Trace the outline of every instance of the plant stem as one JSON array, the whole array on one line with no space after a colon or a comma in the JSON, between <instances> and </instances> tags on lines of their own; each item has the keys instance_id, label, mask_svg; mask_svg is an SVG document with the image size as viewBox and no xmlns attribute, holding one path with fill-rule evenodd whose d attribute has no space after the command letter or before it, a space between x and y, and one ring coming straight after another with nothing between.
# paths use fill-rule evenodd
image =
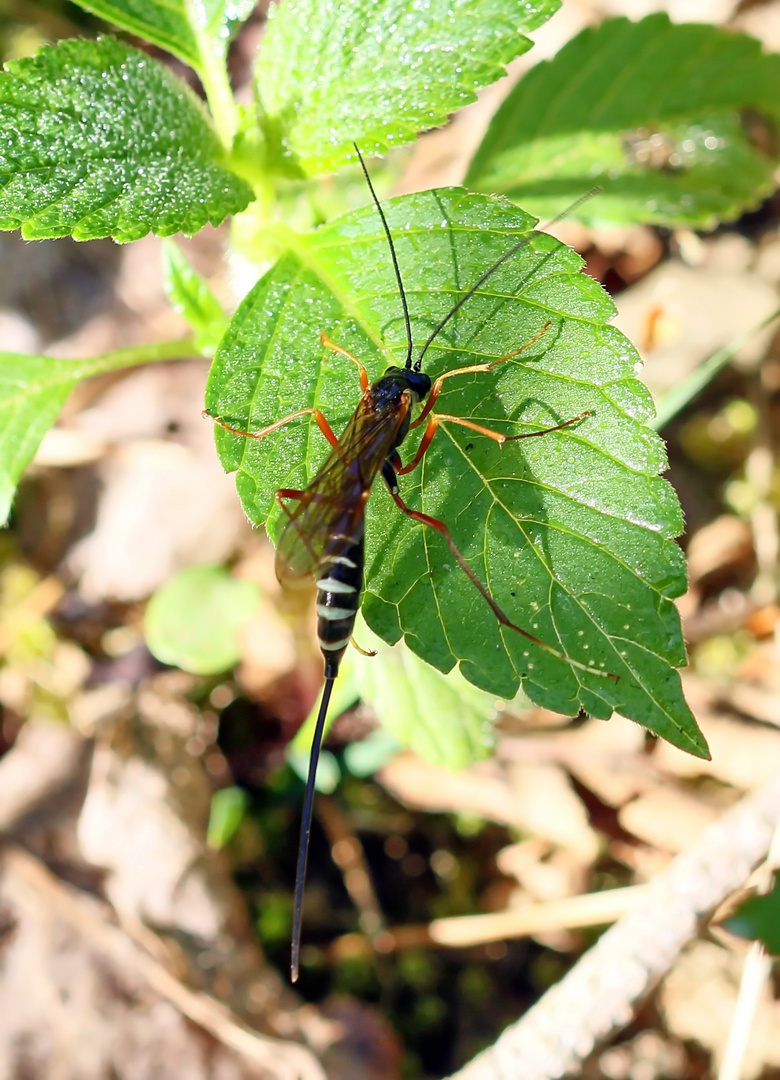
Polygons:
<instances>
[{"instance_id":1,"label":"plant stem","mask_svg":"<svg viewBox=\"0 0 780 1080\"><path fill-rule=\"evenodd\" d=\"M237 112L223 57L215 56L212 51L205 48L202 52L204 62L200 71L201 80L205 91L216 130L221 141L226 150L230 150L237 130Z\"/></svg>"},{"instance_id":2,"label":"plant stem","mask_svg":"<svg viewBox=\"0 0 780 1080\"><path fill-rule=\"evenodd\" d=\"M129 367L163 361L188 358L198 354L194 339L186 338L120 349L94 357L77 360L62 360L62 374L69 378L82 379Z\"/></svg>"},{"instance_id":3,"label":"plant stem","mask_svg":"<svg viewBox=\"0 0 780 1080\"><path fill-rule=\"evenodd\" d=\"M228 38L215 35L215 27L208 25L203 5L199 0L185 0L185 10L196 41L201 62L198 71L207 99L216 131L225 149L230 151L237 129L238 120L236 107L228 77L226 65ZM228 30L224 24L220 29Z\"/></svg>"},{"instance_id":4,"label":"plant stem","mask_svg":"<svg viewBox=\"0 0 780 1080\"><path fill-rule=\"evenodd\" d=\"M697 396L731 360L742 347L775 319L780 317L780 307L699 365L681 385L671 390L661 398L657 405L657 413L652 425L656 430L660 430Z\"/></svg>"}]
</instances>

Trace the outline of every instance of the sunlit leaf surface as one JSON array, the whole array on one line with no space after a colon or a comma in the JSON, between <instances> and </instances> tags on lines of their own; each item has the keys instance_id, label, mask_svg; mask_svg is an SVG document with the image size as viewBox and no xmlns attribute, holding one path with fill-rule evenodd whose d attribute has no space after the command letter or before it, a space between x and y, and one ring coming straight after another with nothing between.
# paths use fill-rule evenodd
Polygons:
<instances>
[{"instance_id":1,"label":"sunlit leaf surface","mask_svg":"<svg viewBox=\"0 0 780 1080\"><path fill-rule=\"evenodd\" d=\"M519 5L515 0L428 0L424 3L409 3L396 0L355 0L349 4L323 3L318 0L288 0L270 9L269 24L257 60L257 88L270 161L286 158L290 165L308 175L329 171L354 157L352 142L356 140L365 154L383 153L388 148L411 141L421 131L444 123L452 112L475 99L477 90L503 76L507 62L531 48L531 41L523 35L542 25L560 6L559 0L533 0Z\"/></svg>"},{"instance_id":2,"label":"sunlit leaf surface","mask_svg":"<svg viewBox=\"0 0 780 1080\"><path fill-rule=\"evenodd\" d=\"M466 679L500 697L512 697L521 682L532 699L560 712L608 717L614 709L698 755L707 749L683 698L676 670L686 657L673 599L685 589L684 558L673 540L683 525L672 487L658 475L666 466L663 444L645 424L653 412L648 392L635 378L636 353L624 336L607 324L615 308L598 284L581 273L581 258L546 234L530 234L533 220L504 200L445 189L393 200L387 208L405 280L418 346L473 281L520 237L531 239L458 313L425 356L429 375L506 355L550 324L534 346L491 372L468 375L446 382L437 411L468 417L507 433L537 430L590 411L578 425L550 435L500 447L491 440L451 424L439 433L418 470L400 479L405 500L446 522L466 559L514 621L593 673L555 658L499 624L437 534L402 517L378 481L368 508L367 577L363 611L370 626L390 643L401 637L422 657L444 672L458 663ZM234 317L215 358L207 398L208 409L244 430L255 430L301 407L320 405L339 433L360 396L353 364L319 345L320 330L363 359L373 380L406 354L403 321L387 245L374 209L365 208L295 241L295 246L256 284ZM262 524L272 510L274 488L305 486L328 453L321 433L303 418L260 441L216 431L224 466L238 471L238 489L250 518ZM417 440L411 436L401 451L407 461ZM278 533L279 515L271 512L271 533Z\"/></svg>"},{"instance_id":3,"label":"sunlit leaf surface","mask_svg":"<svg viewBox=\"0 0 780 1080\"><path fill-rule=\"evenodd\" d=\"M81 240L110 236L119 241L137 239L152 231L160 235L195 232L208 222L215 224L245 207L252 197L250 187L221 165L221 148L204 107L191 91L156 60L110 37L94 41L69 40L41 50L35 57L11 62L0 75L0 229L21 229L25 239L40 239L71 235Z\"/></svg>"},{"instance_id":4,"label":"sunlit leaf surface","mask_svg":"<svg viewBox=\"0 0 780 1080\"><path fill-rule=\"evenodd\" d=\"M197 70L201 70L208 65L209 55L222 59L226 54L232 32L252 11L255 3L240 0L153 0L75 0L80 6L119 27L168 51Z\"/></svg>"},{"instance_id":5,"label":"sunlit leaf surface","mask_svg":"<svg viewBox=\"0 0 780 1080\"><path fill-rule=\"evenodd\" d=\"M497 112L468 172L467 185L478 190L504 193L547 218L597 183L604 189L600 197L583 205L577 213L583 220L634 224L638 221L711 228L720 220L736 217L772 192L778 156L777 126L780 121L780 55L763 54L758 40L704 24L672 24L666 14L657 13L635 23L621 17L582 32L552 59L536 66L516 85Z\"/></svg>"}]
</instances>

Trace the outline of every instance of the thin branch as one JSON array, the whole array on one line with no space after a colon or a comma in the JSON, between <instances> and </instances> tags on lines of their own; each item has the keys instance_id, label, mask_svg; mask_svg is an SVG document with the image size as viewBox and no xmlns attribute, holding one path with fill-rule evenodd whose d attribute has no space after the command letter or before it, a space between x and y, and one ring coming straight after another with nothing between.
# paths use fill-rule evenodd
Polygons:
<instances>
[{"instance_id":1,"label":"thin branch","mask_svg":"<svg viewBox=\"0 0 780 1080\"><path fill-rule=\"evenodd\" d=\"M509 1027L492 1047L481 1053L450 1080L554 1080L577 1071L596 1045L631 1020L636 1004L670 968L685 945L694 938L705 917L748 877L753 867L767 855L780 815L780 776L745 799L703 832L696 842L648 885L646 900L607 931L574 968L516 1023Z\"/></svg>"},{"instance_id":2,"label":"thin branch","mask_svg":"<svg viewBox=\"0 0 780 1080\"><path fill-rule=\"evenodd\" d=\"M762 1002L766 995L773 962L767 954L761 941L757 940L752 942L745 959L737 1000L721 1065L718 1080L739 1080L743 1075L745 1061L755 1020ZM757 890L759 895L766 895L771 891L775 872L780 862L780 826L774 832L771 848L765 864L757 874L760 879Z\"/></svg>"}]
</instances>

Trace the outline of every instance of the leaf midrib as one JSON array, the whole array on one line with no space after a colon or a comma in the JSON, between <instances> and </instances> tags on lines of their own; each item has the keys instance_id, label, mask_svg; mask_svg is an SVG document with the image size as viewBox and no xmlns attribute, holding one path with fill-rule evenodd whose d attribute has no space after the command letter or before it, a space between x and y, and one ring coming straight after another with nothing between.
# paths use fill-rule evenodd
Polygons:
<instances>
[{"instance_id":1,"label":"leaf midrib","mask_svg":"<svg viewBox=\"0 0 780 1080\"><path fill-rule=\"evenodd\" d=\"M541 521L527 516L523 522L536 524L543 528L565 535L571 536L588 544L598 552L607 555L618 565L629 572L635 579L665 600L669 599L658 587L642 578L622 559L604 545L598 544L589 537L557 522ZM488 517L495 507L502 509L509 519L515 523L528 544L535 549L528 539L527 534L516 514L511 510L495 492L492 487L493 479L486 478L477 467L475 462L463 449L446 427L441 427L454 447L491 497L492 504L488 512ZM576 507L583 507L594 512L606 520L615 520L623 522L623 518L607 511L581 502L569 493L535 478L524 478L514 478L519 482L556 494ZM540 559L550 577L555 580L568 594L569 590L553 574L551 569ZM421 464L422 471L420 477L422 491L425 460ZM654 536L663 536L658 531L647 529ZM569 434L568 439L577 440L577 435ZM634 528L643 528L636 523L631 522ZM578 439L582 444L587 442L583 439ZM487 525L483 534L487 536Z\"/></svg>"},{"instance_id":2,"label":"leaf midrib","mask_svg":"<svg viewBox=\"0 0 780 1080\"><path fill-rule=\"evenodd\" d=\"M576 604L590 626L597 632L597 636L608 646L608 652L615 654L617 665L627 669L649 698L675 729L693 746L693 742L681 726L648 688L626 656L622 656L614 641L627 641L623 638L612 637L595 619L593 615L553 572L551 568L538 552L537 545L531 543L524 529L517 518L493 492L488 481L481 475L474 464L450 436L451 441L476 473L493 500L486 516L486 524L483 534L485 543L489 532L487 524L496 507L500 507L517 526L527 545L534 553L540 566L545 570L551 586L555 584ZM571 535L590 544L600 552L607 555L615 563L622 566L643 586L647 587L665 600L669 599L653 585L638 577L633 569L627 565L611 551L600 545L595 545L590 538L554 523L545 522L538 524L558 532ZM584 684L582 674L572 666L570 670L581 691L592 693L612 708L612 704L601 694ZM559 651L565 653L561 636L556 626L552 604L548 601L550 619L554 627ZM636 646L656 658L661 664L669 664L666 659L643 644L632 642ZM440 624L444 627L435 581L431 579L430 584L440 616ZM428 530L423 529L423 542L429 573L430 563L428 548ZM499 624L499 632L502 637L507 654L511 658L512 652L507 646L507 629ZM484 564L489 577L489 565L483 545ZM425 461L423 458L420 482L422 490ZM457 654L447 641L451 652L457 659ZM594 671L594 678L600 678L598 671ZM567 498L567 493L557 492Z\"/></svg>"}]
</instances>

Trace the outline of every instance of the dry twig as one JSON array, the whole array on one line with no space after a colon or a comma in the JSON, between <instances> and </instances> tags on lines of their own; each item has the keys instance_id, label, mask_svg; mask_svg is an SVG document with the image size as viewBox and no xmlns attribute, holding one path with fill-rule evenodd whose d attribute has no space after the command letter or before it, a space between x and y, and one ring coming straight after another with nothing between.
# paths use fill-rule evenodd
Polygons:
<instances>
[{"instance_id":1,"label":"dry twig","mask_svg":"<svg viewBox=\"0 0 780 1080\"><path fill-rule=\"evenodd\" d=\"M753 867L765 857L780 816L780 776L724 814L721 820L707 827L696 842L648 885L645 902L614 925L559 983L490 1047L457 1073L451 1080L551 1080L576 1072L596 1044L630 1021L635 1005L669 969L682 949L695 935L703 918L745 881Z\"/></svg>"}]
</instances>

